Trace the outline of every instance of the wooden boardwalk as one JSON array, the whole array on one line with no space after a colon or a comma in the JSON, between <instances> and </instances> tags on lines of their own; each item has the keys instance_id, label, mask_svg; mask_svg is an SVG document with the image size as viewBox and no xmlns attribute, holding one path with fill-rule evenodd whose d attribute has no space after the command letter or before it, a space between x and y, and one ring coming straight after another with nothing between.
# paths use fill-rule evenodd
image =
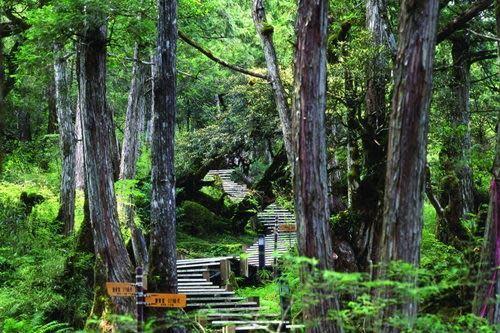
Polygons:
<instances>
[{"instance_id":1,"label":"wooden boardwalk","mask_svg":"<svg viewBox=\"0 0 500 333\"><path fill-rule=\"evenodd\" d=\"M263 314L258 298L245 299L237 296L230 286L229 281L231 276L237 272L241 275L248 276L249 271L256 271L259 267L259 249L258 240L256 243L246 248L243 257L236 257L230 256L209 258L181 259L177 261L179 293L187 294L187 311L196 310L196 319L205 327L224 332L275 331L279 327L284 328L288 323L282 322L279 314ZM257 221L264 226L265 252L265 267L273 266L277 257L289 252L295 245L297 240L295 231L280 231L280 225L288 225L288 227L296 221L292 212L273 204L257 214ZM207 178L220 177L224 191L234 200L240 200L250 192L245 185L234 182L231 178L233 170L229 169L222 170L212 170L208 172Z\"/></svg>"}]
</instances>

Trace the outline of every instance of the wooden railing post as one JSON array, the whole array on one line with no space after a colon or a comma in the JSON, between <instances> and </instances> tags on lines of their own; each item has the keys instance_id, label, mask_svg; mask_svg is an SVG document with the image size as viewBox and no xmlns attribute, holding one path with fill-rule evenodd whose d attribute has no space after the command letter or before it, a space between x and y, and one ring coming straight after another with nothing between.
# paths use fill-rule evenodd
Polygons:
<instances>
[{"instance_id":1,"label":"wooden railing post","mask_svg":"<svg viewBox=\"0 0 500 333\"><path fill-rule=\"evenodd\" d=\"M263 269L264 268L266 263L265 260L265 236L263 235L259 235L258 243L258 247L259 269Z\"/></svg>"},{"instance_id":2,"label":"wooden railing post","mask_svg":"<svg viewBox=\"0 0 500 333\"><path fill-rule=\"evenodd\" d=\"M244 245L243 248L243 256L240 256L240 275L245 277L249 277L249 270L248 261L248 257L246 254L247 246Z\"/></svg>"},{"instance_id":3,"label":"wooden railing post","mask_svg":"<svg viewBox=\"0 0 500 333\"><path fill-rule=\"evenodd\" d=\"M144 303L145 295L144 297L143 278L143 271L142 267L136 267L136 281L135 285L136 293L136 302L137 324L137 332L139 333L143 332L144 324Z\"/></svg>"},{"instance_id":4,"label":"wooden railing post","mask_svg":"<svg viewBox=\"0 0 500 333\"><path fill-rule=\"evenodd\" d=\"M222 283L224 286L228 286L229 285L230 269L230 264L229 260L225 259L220 261L220 267L221 279Z\"/></svg>"}]
</instances>

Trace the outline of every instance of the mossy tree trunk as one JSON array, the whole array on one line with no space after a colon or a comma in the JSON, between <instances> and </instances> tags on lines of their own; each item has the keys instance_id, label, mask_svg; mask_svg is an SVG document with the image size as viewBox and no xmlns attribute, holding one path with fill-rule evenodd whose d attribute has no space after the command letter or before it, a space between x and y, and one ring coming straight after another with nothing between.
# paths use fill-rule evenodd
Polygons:
<instances>
[{"instance_id":1,"label":"mossy tree trunk","mask_svg":"<svg viewBox=\"0 0 500 333\"><path fill-rule=\"evenodd\" d=\"M499 270L500 264L500 111L497 113L496 144L493 168L493 174L492 185L490 189L490 199L488 215L485 230L480 262L479 266L477 284L474 296L473 309L474 313L481 316L485 316L491 324L500 325L500 301L498 297L500 293L500 274ZM496 29L497 37L500 37L500 1L496 0ZM497 41L497 58L500 62L500 42Z\"/></svg>"},{"instance_id":2,"label":"mossy tree trunk","mask_svg":"<svg viewBox=\"0 0 500 333\"><path fill-rule=\"evenodd\" d=\"M5 78L4 57L3 42L3 38L0 38L0 138L4 143L5 137L6 124L5 121L5 110L4 112L5 105L4 101L5 95ZM2 172L2 167L5 152L2 144L0 147L0 175Z\"/></svg>"},{"instance_id":3,"label":"mossy tree trunk","mask_svg":"<svg viewBox=\"0 0 500 333\"><path fill-rule=\"evenodd\" d=\"M472 173L470 166L470 149L471 151L469 94L470 88L470 40L463 32L451 38L452 48L452 64L450 85L452 96L446 108L446 116L447 130L444 135L442 148L439 156L441 167L445 174L440 183L440 190L439 201L444 210L442 217L438 218L437 229L437 238L447 244L459 245L465 241L470 240L471 236L462 224L463 220L470 218L469 214L473 212L474 203Z\"/></svg>"},{"instance_id":4,"label":"mossy tree trunk","mask_svg":"<svg viewBox=\"0 0 500 333\"><path fill-rule=\"evenodd\" d=\"M105 281L128 282L132 279L132 266L122 238L118 221L114 184L112 153L112 138L109 131L114 131L113 119L106 105L106 52L107 34L106 13L92 6L85 7L86 22L81 41L79 84L80 104L82 115L82 130L83 134L86 190L88 191L90 217L92 225L96 258L95 296L96 300L93 313L98 316L109 311L115 313L133 313L133 303L131 299L123 297L110 298L105 296ZM100 300L104 300L105 307L100 306Z\"/></svg>"},{"instance_id":5,"label":"mossy tree trunk","mask_svg":"<svg viewBox=\"0 0 500 333\"><path fill-rule=\"evenodd\" d=\"M280 74L278 61L273 41L273 27L267 22L264 4L264 0L253 0L252 14L255 26L261 41L266 61L269 79L272 86L279 117L281 123L281 127L285 149L289 163L293 165L295 160L294 155L292 139L292 135L291 112Z\"/></svg>"},{"instance_id":6,"label":"mossy tree trunk","mask_svg":"<svg viewBox=\"0 0 500 333\"><path fill-rule=\"evenodd\" d=\"M158 0L157 44L154 64L153 87L153 122L152 145L152 187L151 210L150 263L150 271L151 291L171 293L177 293L176 238L176 212L174 162L174 145L176 106L176 45L178 35L177 26L177 0ZM158 326L156 332L183 332L184 330L178 327L166 329L165 310L151 311L156 317Z\"/></svg>"},{"instance_id":7,"label":"mossy tree trunk","mask_svg":"<svg viewBox=\"0 0 500 333\"><path fill-rule=\"evenodd\" d=\"M145 109L145 83L149 67L145 64L141 62L141 54L144 53L144 47L136 42L134 50L134 60L126 113L125 130L122 147L120 166L120 179L134 179L136 174L136 167L140 152L141 138L141 134L144 127ZM123 200L120 211L123 215L126 224L129 228L131 233L131 239L135 262L139 266L143 267L144 271L148 272L148 263L149 259L148 255L146 242L142 230L134 222L135 213L131 196L127 196Z\"/></svg>"},{"instance_id":8,"label":"mossy tree trunk","mask_svg":"<svg viewBox=\"0 0 500 333\"><path fill-rule=\"evenodd\" d=\"M328 0L306 1L300 0L298 6L298 12L296 24L297 40L295 52L295 83L294 109L292 114L294 151L297 159L294 165L294 187L295 205L298 233L299 255L317 259L319 269L333 269L333 249L328 220L330 216L328 192L325 119L326 99L326 49ZM317 288L314 302L303 309L304 318L307 323L307 332L343 332L341 325L330 318L328 311L338 310L338 301L335 295L321 288ZM310 267L303 267L302 279L313 273Z\"/></svg>"},{"instance_id":9,"label":"mossy tree trunk","mask_svg":"<svg viewBox=\"0 0 500 333\"><path fill-rule=\"evenodd\" d=\"M426 151L428 124L428 112L430 103L437 20L439 0L422 1L402 0L399 18L400 22L392 110L390 120L387 168L385 182L384 211L380 246L381 276L385 277L387 267L391 261L403 261L415 266L419 265L422 224L423 193L425 181ZM412 325L417 312L417 304L415 298L409 297L400 304L383 310L383 332L399 332L399 329L390 325L388 318L396 314L402 315ZM415 283L414 278L409 278L409 283Z\"/></svg>"},{"instance_id":10,"label":"mossy tree trunk","mask_svg":"<svg viewBox=\"0 0 500 333\"><path fill-rule=\"evenodd\" d=\"M64 224L64 234L68 235L73 232L74 226L75 195L76 185L75 181L76 147L75 128L74 123L75 119L71 104L69 93L69 85L67 73L67 60L64 54L63 46L59 44L54 44L54 71L55 93L55 100L59 132L59 143L61 152L62 164L62 170L60 186L60 206L58 216L58 220Z\"/></svg>"},{"instance_id":11,"label":"mossy tree trunk","mask_svg":"<svg viewBox=\"0 0 500 333\"><path fill-rule=\"evenodd\" d=\"M368 0L366 4L366 27L370 34L373 55L369 60L365 70L366 74L365 114L358 132L362 147L358 173L359 183L352 197L352 209L357 218L357 225L355 229L355 247L357 259L361 269L366 270L370 267L370 263L377 261L377 251L382 221L383 196L384 192L384 180L387 154L386 150L387 144L388 117L387 88L390 78L390 71L391 57L394 47L394 39L389 29L387 5L385 0Z\"/></svg>"}]
</instances>

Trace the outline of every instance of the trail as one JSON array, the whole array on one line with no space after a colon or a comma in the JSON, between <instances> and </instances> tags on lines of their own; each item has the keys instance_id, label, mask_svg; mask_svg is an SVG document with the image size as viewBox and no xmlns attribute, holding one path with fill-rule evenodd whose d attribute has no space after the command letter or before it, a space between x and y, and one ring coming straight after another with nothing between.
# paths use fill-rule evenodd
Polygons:
<instances>
[{"instance_id":1,"label":"trail","mask_svg":"<svg viewBox=\"0 0 500 333\"><path fill-rule=\"evenodd\" d=\"M256 273L259 264L258 247L258 239L256 242L245 250L246 255L240 257L228 256L208 258L184 259L177 260L177 269L179 281L179 293L187 294L187 311L196 311L196 318L202 326L226 332L244 332L271 329L276 330L277 326L288 324L281 322L281 314L263 314L258 298L245 299L237 296L235 291L231 290L230 279L237 276L246 277ZM276 258L285 253L289 252L296 244L296 233L280 226L293 224L295 220L293 214L273 203L257 215L258 222L264 226L265 234L265 267L272 267L276 262ZM233 170L229 169L209 171L208 176L221 178L224 191L235 201L243 199L249 191L246 185L237 183L231 180Z\"/></svg>"}]
</instances>

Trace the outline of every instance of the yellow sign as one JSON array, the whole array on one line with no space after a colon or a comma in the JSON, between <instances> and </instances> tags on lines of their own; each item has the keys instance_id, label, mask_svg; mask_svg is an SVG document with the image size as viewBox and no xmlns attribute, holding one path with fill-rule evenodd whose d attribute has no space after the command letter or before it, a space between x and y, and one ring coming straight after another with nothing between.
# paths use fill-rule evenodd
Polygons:
<instances>
[{"instance_id":1,"label":"yellow sign","mask_svg":"<svg viewBox=\"0 0 500 333\"><path fill-rule=\"evenodd\" d=\"M295 232L297 228L296 229L296 224L281 224L278 226L278 230L281 232Z\"/></svg>"},{"instance_id":2,"label":"yellow sign","mask_svg":"<svg viewBox=\"0 0 500 333\"><path fill-rule=\"evenodd\" d=\"M132 283L110 282L106 282L106 286L107 292L110 296L121 297L130 296L134 296L135 294L135 289L133 284Z\"/></svg>"},{"instance_id":3,"label":"yellow sign","mask_svg":"<svg viewBox=\"0 0 500 333\"><path fill-rule=\"evenodd\" d=\"M146 294L145 301L148 307L162 307L177 308L181 308L186 307L187 300L186 298L186 294L177 294L156 293Z\"/></svg>"}]
</instances>

